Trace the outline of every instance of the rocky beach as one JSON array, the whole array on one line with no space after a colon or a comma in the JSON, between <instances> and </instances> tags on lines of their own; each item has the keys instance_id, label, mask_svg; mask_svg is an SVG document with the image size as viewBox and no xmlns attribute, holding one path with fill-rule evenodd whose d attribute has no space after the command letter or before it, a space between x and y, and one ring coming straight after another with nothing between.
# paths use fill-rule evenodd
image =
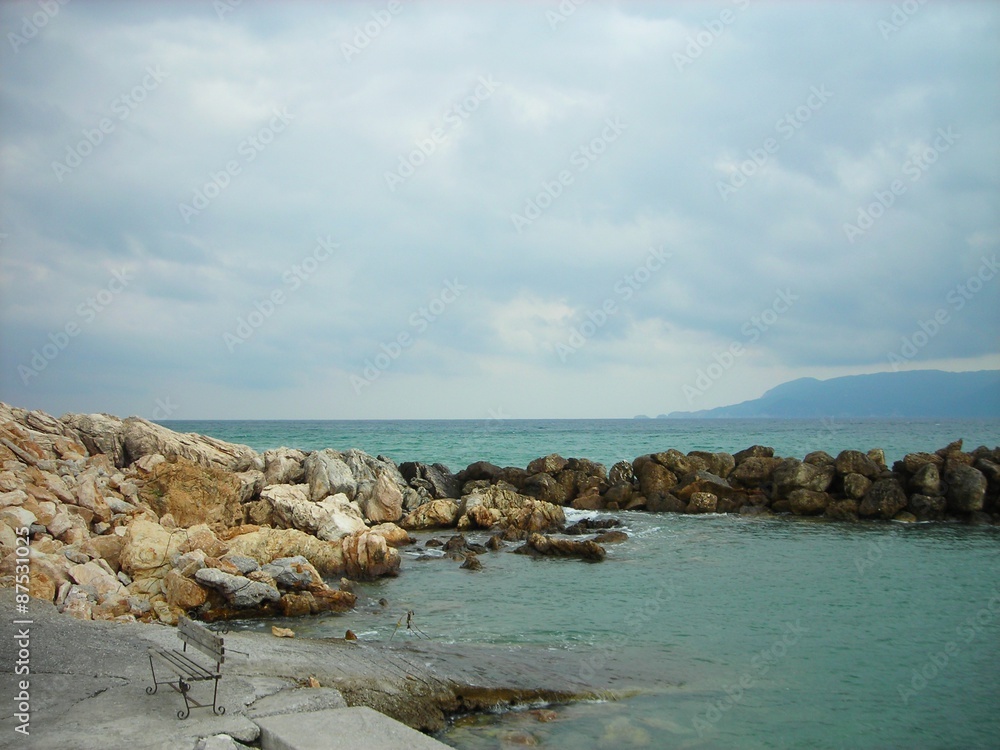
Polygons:
<instances>
[{"instance_id":1,"label":"rocky beach","mask_svg":"<svg viewBox=\"0 0 1000 750\"><path fill-rule=\"evenodd\" d=\"M607 466L585 459L546 455L520 469L478 461L455 473L441 464L401 462L355 450L280 448L259 453L246 446L189 433L180 434L138 417L123 419L103 414L54 416L0 404L0 585L29 593L32 613L43 612L54 630L72 634L50 674L73 674L73 643L115 634L135 652L127 685L139 680L144 657L137 645L171 631L142 624L174 625L182 614L209 622L234 618L295 617L350 611L356 604L355 583L403 574L400 550L416 543L411 534L440 530L442 538L423 542L441 550L473 575L481 556L505 550L537 556L563 556L600 563L608 544L629 543L613 519L567 524L566 510L807 517L841 523L866 521L996 523L1000 520L1000 448L963 449L961 439L933 453L910 453L889 467L880 449L809 453L801 459L776 456L771 448L757 445L735 453L666 450ZM500 657L426 644L417 658L387 644L286 640L258 634L238 635L254 658L235 668L249 679L281 682L234 698L242 717L262 696L311 684L335 688L350 705L369 705L424 731L440 729L447 716L490 706L587 698L655 685L656 678L626 680L614 671L581 685L551 675L573 671L543 668L559 656L506 652ZM329 663L343 662L343 648L371 657L339 674ZM415 665L373 678L374 664L408 658ZM299 667L279 670L271 649ZM253 742L253 730L246 725L234 735ZM315 650L330 648L338 655L328 663ZM473 532L486 543L473 543L463 535ZM12 609L14 594L6 591L3 601ZM27 559L27 580L18 567Z\"/></svg>"}]
</instances>

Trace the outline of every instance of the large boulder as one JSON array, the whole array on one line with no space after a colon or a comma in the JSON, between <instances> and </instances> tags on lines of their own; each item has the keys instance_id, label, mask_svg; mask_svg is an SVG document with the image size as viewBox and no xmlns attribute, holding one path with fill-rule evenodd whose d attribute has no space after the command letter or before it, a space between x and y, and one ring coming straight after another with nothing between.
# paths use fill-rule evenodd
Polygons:
<instances>
[{"instance_id":1,"label":"large boulder","mask_svg":"<svg viewBox=\"0 0 1000 750\"><path fill-rule=\"evenodd\" d=\"M281 598L281 594L275 587L237 575L230 574L214 568L202 568L195 573L194 580L203 586L218 590L229 604L238 609L257 609L268 603L278 603Z\"/></svg>"},{"instance_id":2,"label":"large boulder","mask_svg":"<svg viewBox=\"0 0 1000 750\"><path fill-rule=\"evenodd\" d=\"M308 485L275 485L264 488L261 494L261 500L271 506L271 516L279 527L298 529L314 535L321 539L331 541L338 540L344 536L366 528L365 520L357 504L348 500L346 495L340 494L329 496L318 502L310 501Z\"/></svg>"},{"instance_id":3,"label":"large boulder","mask_svg":"<svg viewBox=\"0 0 1000 750\"><path fill-rule=\"evenodd\" d=\"M302 451L285 447L266 451L263 455L264 469L264 485L300 484L304 482L304 471L303 464L307 455Z\"/></svg>"},{"instance_id":4,"label":"large boulder","mask_svg":"<svg viewBox=\"0 0 1000 750\"><path fill-rule=\"evenodd\" d=\"M526 471L529 476L534 474L545 473L553 476L563 470L568 464L568 460L554 453L547 456L535 459L527 465Z\"/></svg>"},{"instance_id":5,"label":"large boulder","mask_svg":"<svg viewBox=\"0 0 1000 750\"><path fill-rule=\"evenodd\" d=\"M689 495L685 512L693 514L715 513L718 508L718 502L719 498L714 494L709 492L697 491Z\"/></svg>"},{"instance_id":6,"label":"large boulder","mask_svg":"<svg viewBox=\"0 0 1000 750\"><path fill-rule=\"evenodd\" d=\"M678 484L678 479L674 472L657 462L651 460L641 463L635 472L638 483L639 493L647 498L656 493L666 495Z\"/></svg>"},{"instance_id":7,"label":"large boulder","mask_svg":"<svg viewBox=\"0 0 1000 750\"><path fill-rule=\"evenodd\" d=\"M728 479L736 485L748 488L759 488L767 484L771 483L775 469L781 463L781 459L770 456L755 456L751 455L743 459L729 474Z\"/></svg>"},{"instance_id":8,"label":"large boulder","mask_svg":"<svg viewBox=\"0 0 1000 750\"><path fill-rule=\"evenodd\" d=\"M372 531L366 530L345 537L340 541L345 574L350 578L356 580L371 580L379 577L398 574L400 563L400 555L397 549L390 547L383 536Z\"/></svg>"},{"instance_id":9,"label":"large boulder","mask_svg":"<svg viewBox=\"0 0 1000 750\"><path fill-rule=\"evenodd\" d=\"M359 505L365 518L374 523L393 522L400 520L403 514L403 496L399 486L387 471L379 471L370 493L359 493Z\"/></svg>"},{"instance_id":10,"label":"large boulder","mask_svg":"<svg viewBox=\"0 0 1000 750\"><path fill-rule=\"evenodd\" d=\"M284 590L299 590L323 585L322 577L313 565L304 556L296 556L285 558L278 558L264 565L260 568L274 580L277 587Z\"/></svg>"},{"instance_id":11,"label":"large boulder","mask_svg":"<svg viewBox=\"0 0 1000 750\"><path fill-rule=\"evenodd\" d=\"M320 500L326 496L341 493L347 496L349 500L354 500L359 485L350 468L344 460L342 454L331 449L325 449L309 454L303 464L305 482L309 485L310 499L315 500Z\"/></svg>"},{"instance_id":12,"label":"large boulder","mask_svg":"<svg viewBox=\"0 0 1000 750\"><path fill-rule=\"evenodd\" d=\"M896 478L885 478L874 482L872 486L859 505L858 509L859 515L866 517L876 516L887 520L892 518L907 506L907 496Z\"/></svg>"},{"instance_id":13,"label":"large boulder","mask_svg":"<svg viewBox=\"0 0 1000 750\"><path fill-rule=\"evenodd\" d=\"M928 462L920 467L913 475L910 479L909 484L910 489L916 494L931 495L941 495L941 478L938 466L934 463Z\"/></svg>"},{"instance_id":14,"label":"large boulder","mask_svg":"<svg viewBox=\"0 0 1000 750\"><path fill-rule=\"evenodd\" d=\"M297 529L275 529L263 528L236 536L229 540L229 556L238 555L254 559L258 564L263 565L279 558L301 556L308 560L324 578L342 575L345 567L341 543L321 540Z\"/></svg>"},{"instance_id":15,"label":"large boulder","mask_svg":"<svg viewBox=\"0 0 1000 750\"><path fill-rule=\"evenodd\" d=\"M186 540L186 535L176 530L169 530L145 517L135 517L128 526L123 540L120 558L121 570L134 580L163 578L172 567L177 558L182 554L181 549Z\"/></svg>"},{"instance_id":16,"label":"large boulder","mask_svg":"<svg viewBox=\"0 0 1000 750\"><path fill-rule=\"evenodd\" d=\"M844 450L836 457L836 472L842 476L852 473L856 473L871 479L877 478L880 474L882 470L879 465L866 454L856 450Z\"/></svg>"},{"instance_id":17,"label":"large boulder","mask_svg":"<svg viewBox=\"0 0 1000 750\"><path fill-rule=\"evenodd\" d=\"M829 488L835 473L833 465L820 465L802 462L794 458L787 458L776 467L773 473L774 493L776 498L788 498L794 490L801 489L823 493Z\"/></svg>"},{"instance_id":18,"label":"large boulder","mask_svg":"<svg viewBox=\"0 0 1000 750\"><path fill-rule=\"evenodd\" d=\"M436 464L430 465L418 462L407 462L399 465L399 470L404 479L414 488L423 487L432 499L458 499L461 495L461 482L444 464Z\"/></svg>"},{"instance_id":19,"label":"large boulder","mask_svg":"<svg viewBox=\"0 0 1000 750\"><path fill-rule=\"evenodd\" d=\"M791 491L788 496L789 508L792 513L798 515L819 515L825 512L831 499L827 492L801 488L797 488Z\"/></svg>"},{"instance_id":20,"label":"large boulder","mask_svg":"<svg viewBox=\"0 0 1000 750\"><path fill-rule=\"evenodd\" d=\"M947 471L945 478L948 485L947 499L949 511L957 513L969 513L983 510L985 494L987 489L987 480L984 474L972 466L960 465L955 465Z\"/></svg>"},{"instance_id":21,"label":"large boulder","mask_svg":"<svg viewBox=\"0 0 1000 750\"><path fill-rule=\"evenodd\" d=\"M436 528L449 528L455 526L458 519L459 505L456 501L448 499L437 499L422 505L402 519L400 524L404 529L417 530Z\"/></svg>"},{"instance_id":22,"label":"large boulder","mask_svg":"<svg viewBox=\"0 0 1000 750\"><path fill-rule=\"evenodd\" d=\"M100 453L107 455L114 465L120 469L127 465L124 440L124 423L120 418L106 414L65 414L60 420L75 431L80 441L87 449L91 455Z\"/></svg>"},{"instance_id":23,"label":"large boulder","mask_svg":"<svg viewBox=\"0 0 1000 750\"><path fill-rule=\"evenodd\" d=\"M774 448L760 445L753 445L753 446L733 454L737 466L750 458L770 458L774 457Z\"/></svg>"},{"instance_id":24,"label":"large boulder","mask_svg":"<svg viewBox=\"0 0 1000 750\"><path fill-rule=\"evenodd\" d=\"M201 523L219 527L228 527L238 525L243 522L242 493L242 484L236 475L215 465L205 465L180 456L171 461L166 461L156 464L149 473L139 491L139 498L148 504L158 516L171 515L179 526L185 527Z\"/></svg>"},{"instance_id":25,"label":"large boulder","mask_svg":"<svg viewBox=\"0 0 1000 750\"><path fill-rule=\"evenodd\" d=\"M158 454L168 458L183 458L206 467L213 467L230 471L263 470L263 461L249 446L230 443L194 433L180 434L139 417L131 417L123 421L124 462L131 464L144 456Z\"/></svg>"},{"instance_id":26,"label":"large boulder","mask_svg":"<svg viewBox=\"0 0 1000 750\"><path fill-rule=\"evenodd\" d=\"M861 500L868 492L871 488L873 482L868 478L860 474L850 473L843 477L843 491L847 498L855 500Z\"/></svg>"},{"instance_id":27,"label":"large boulder","mask_svg":"<svg viewBox=\"0 0 1000 750\"><path fill-rule=\"evenodd\" d=\"M524 532L541 532L561 529L565 523L565 514L562 507L532 498L511 491L492 486L479 492L467 496L462 499L457 526L461 530L469 528L490 528L496 525Z\"/></svg>"},{"instance_id":28,"label":"large boulder","mask_svg":"<svg viewBox=\"0 0 1000 750\"><path fill-rule=\"evenodd\" d=\"M705 470L722 477L727 477L735 467L736 463L735 458L731 454L724 452L691 451L686 455L690 459L697 459L705 463Z\"/></svg>"},{"instance_id":29,"label":"large boulder","mask_svg":"<svg viewBox=\"0 0 1000 750\"><path fill-rule=\"evenodd\" d=\"M543 535L538 533L534 533L529 536L525 545L515 551L515 553L548 556L565 556L578 557L590 561L603 561L607 555L605 549L592 540L572 540Z\"/></svg>"},{"instance_id":30,"label":"large boulder","mask_svg":"<svg viewBox=\"0 0 1000 750\"><path fill-rule=\"evenodd\" d=\"M549 473L534 473L526 478L523 484L522 494L532 497L541 501L564 506L570 497L566 487Z\"/></svg>"}]
</instances>

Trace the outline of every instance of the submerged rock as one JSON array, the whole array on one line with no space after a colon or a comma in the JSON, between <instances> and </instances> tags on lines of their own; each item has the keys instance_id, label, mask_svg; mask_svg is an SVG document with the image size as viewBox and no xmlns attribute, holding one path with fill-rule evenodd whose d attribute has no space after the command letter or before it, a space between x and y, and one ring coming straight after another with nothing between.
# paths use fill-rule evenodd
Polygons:
<instances>
[{"instance_id":1,"label":"submerged rock","mask_svg":"<svg viewBox=\"0 0 1000 750\"><path fill-rule=\"evenodd\" d=\"M525 545L517 549L514 553L523 554L549 556L567 556L578 557L590 561L603 561L607 555L603 547L591 540L581 541L563 539L534 533L529 536Z\"/></svg>"}]
</instances>

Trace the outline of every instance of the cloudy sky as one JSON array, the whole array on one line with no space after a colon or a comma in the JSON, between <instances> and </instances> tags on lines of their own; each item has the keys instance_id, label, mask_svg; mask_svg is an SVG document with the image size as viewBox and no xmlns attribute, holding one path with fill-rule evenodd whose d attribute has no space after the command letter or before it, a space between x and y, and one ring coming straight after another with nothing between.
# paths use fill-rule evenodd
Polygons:
<instances>
[{"instance_id":1,"label":"cloudy sky","mask_svg":"<svg viewBox=\"0 0 1000 750\"><path fill-rule=\"evenodd\" d=\"M0 2L0 400L53 413L102 411L159 418L352 418L623 417L711 407L753 398L785 380L906 369L974 370L999 367L1000 137L1000 5L988 2L817 3L531 2L86 2Z\"/></svg>"}]
</instances>

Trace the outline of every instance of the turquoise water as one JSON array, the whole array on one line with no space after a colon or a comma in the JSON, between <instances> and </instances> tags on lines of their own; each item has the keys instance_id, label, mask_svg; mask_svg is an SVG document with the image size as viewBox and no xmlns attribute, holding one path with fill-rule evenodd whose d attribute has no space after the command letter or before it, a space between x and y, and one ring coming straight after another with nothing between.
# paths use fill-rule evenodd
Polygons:
<instances>
[{"instance_id":1,"label":"turquoise water","mask_svg":"<svg viewBox=\"0 0 1000 750\"><path fill-rule=\"evenodd\" d=\"M616 748L997 748L1000 740L1000 528L882 523L837 524L824 521L622 513L631 539L608 548L607 561L597 564L496 553L481 556L484 569L472 573L422 547L430 533L405 551L401 576L359 586L359 604L354 613L289 622L300 635L339 636L349 627L364 639L412 639L426 636L438 641L531 644L567 651L571 678L587 681L613 663L617 671L634 671L653 690L625 700L558 707L555 721L542 723L527 710L455 724L440 739L461 750L509 747L516 735L546 748L573 750ZM891 461L912 450L932 450L964 435L967 447L998 444L998 422L845 422L828 429L813 422L507 422L482 435L483 423L210 423L181 426L262 449L282 444L306 448L356 446L400 460L441 460L457 468L479 457L523 467L530 458L554 451L612 462L663 448L737 450L759 441L801 458L808 450L882 447ZM408 609L421 633L396 627Z\"/></svg>"}]
</instances>

